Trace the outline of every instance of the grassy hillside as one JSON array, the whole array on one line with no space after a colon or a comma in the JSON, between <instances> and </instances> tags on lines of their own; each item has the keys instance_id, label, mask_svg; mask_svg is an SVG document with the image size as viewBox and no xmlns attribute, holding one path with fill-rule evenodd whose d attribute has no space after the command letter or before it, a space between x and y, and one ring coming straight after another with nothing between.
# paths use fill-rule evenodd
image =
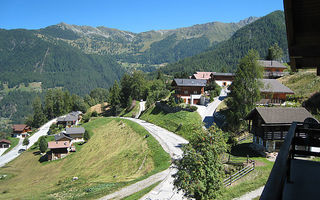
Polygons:
<instances>
[{"instance_id":1,"label":"grassy hillside","mask_svg":"<svg viewBox=\"0 0 320 200\"><path fill-rule=\"evenodd\" d=\"M320 91L320 77L316 75L316 70L301 70L297 73L292 74L294 75L290 75L280 78L279 80L285 85L294 91L296 96L299 96L305 99L305 98L309 98L313 93L318 92Z\"/></svg>"},{"instance_id":2,"label":"grassy hillside","mask_svg":"<svg viewBox=\"0 0 320 200\"><path fill-rule=\"evenodd\" d=\"M104 195L140 179L165 169L169 166L169 156L161 147L153 137L143 138L148 133L145 129L131 121L125 120L106 118L98 118L84 125L92 136L89 142L82 146L77 146L77 152L67 156L66 158L54 161L41 163L38 161L40 157L37 150L30 150L24 153L5 167L0 169L0 175L5 174L9 176L5 180L0 180L0 199L18 199L22 198L29 199L93 199ZM71 181L74 176L79 177L78 181Z\"/></svg>"},{"instance_id":3,"label":"grassy hillside","mask_svg":"<svg viewBox=\"0 0 320 200\"><path fill-rule=\"evenodd\" d=\"M192 133L196 130L197 130L203 127L202 122L200 115L196 112L181 111L174 113L167 113L163 111L160 108L153 106L144 112L140 118L173 132L183 137L188 140L192 137Z\"/></svg>"}]
</instances>

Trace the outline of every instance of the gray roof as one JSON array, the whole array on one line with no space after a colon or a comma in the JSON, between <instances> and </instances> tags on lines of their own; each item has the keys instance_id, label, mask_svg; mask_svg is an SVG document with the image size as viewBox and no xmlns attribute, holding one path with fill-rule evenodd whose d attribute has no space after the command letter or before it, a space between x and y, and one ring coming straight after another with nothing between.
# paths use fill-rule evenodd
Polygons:
<instances>
[{"instance_id":1,"label":"gray roof","mask_svg":"<svg viewBox=\"0 0 320 200\"><path fill-rule=\"evenodd\" d=\"M206 80L198 79L174 79L173 81L175 82L177 86L195 86L202 87L206 86L207 81Z\"/></svg>"},{"instance_id":2,"label":"gray roof","mask_svg":"<svg viewBox=\"0 0 320 200\"><path fill-rule=\"evenodd\" d=\"M279 62L274 60L258 60L259 64L263 66L264 67L269 67L278 68L282 68L286 69L287 67Z\"/></svg>"},{"instance_id":3,"label":"gray roof","mask_svg":"<svg viewBox=\"0 0 320 200\"><path fill-rule=\"evenodd\" d=\"M55 141L57 141L63 138L67 138L71 140L73 139L67 136L62 132L59 133L54 135L55 139Z\"/></svg>"},{"instance_id":4,"label":"gray roof","mask_svg":"<svg viewBox=\"0 0 320 200\"><path fill-rule=\"evenodd\" d=\"M222 73L218 72L214 72L210 75L217 76L235 76L235 73Z\"/></svg>"},{"instance_id":5,"label":"gray roof","mask_svg":"<svg viewBox=\"0 0 320 200\"><path fill-rule=\"evenodd\" d=\"M68 115L64 117L60 117L56 120L59 122L60 121L77 121L78 120L78 116L70 115Z\"/></svg>"},{"instance_id":6,"label":"gray roof","mask_svg":"<svg viewBox=\"0 0 320 200\"><path fill-rule=\"evenodd\" d=\"M66 128L66 133L67 135L74 134L84 134L85 130L83 127L73 127L69 128Z\"/></svg>"},{"instance_id":7,"label":"gray roof","mask_svg":"<svg viewBox=\"0 0 320 200\"><path fill-rule=\"evenodd\" d=\"M258 113L262 118L265 123L268 124L278 123L289 124L295 121L298 122L304 122L305 119L310 117L313 118L312 114L308 112L305 108L301 107L257 107L251 111L246 118L247 119L251 119L255 116L254 113Z\"/></svg>"},{"instance_id":8,"label":"gray roof","mask_svg":"<svg viewBox=\"0 0 320 200\"><path fill-rule=\"evenodd\" d=\"M261 79L263 86L260 90L262 92L279 93L294 94L294 92L289 88L284 85L277 80L275 79Z\"/></svg>"}]
</instances>

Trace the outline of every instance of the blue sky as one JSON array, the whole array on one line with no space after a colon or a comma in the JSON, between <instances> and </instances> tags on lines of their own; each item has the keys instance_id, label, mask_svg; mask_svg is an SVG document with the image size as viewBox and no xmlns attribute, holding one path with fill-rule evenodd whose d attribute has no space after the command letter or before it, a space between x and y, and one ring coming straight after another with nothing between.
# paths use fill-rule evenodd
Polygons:
<instances>
[{"instance_id":1,"label":"blue sky","mask_svg":"<svg viewBox=\"0 0 320 200\"><path fill-rule=\"evenodd\" d=\"M19 28L36 29L63 22L70 24L95 26L102 26L135 32L142 32L152 30L167 29L171 29L183 27L215 21L228 22L236 22L250 16L263 16L275 10L283 10L283 0L103 0L5 0L0 0L0 28L10 29Z\"/></svg>"}]
</instances>

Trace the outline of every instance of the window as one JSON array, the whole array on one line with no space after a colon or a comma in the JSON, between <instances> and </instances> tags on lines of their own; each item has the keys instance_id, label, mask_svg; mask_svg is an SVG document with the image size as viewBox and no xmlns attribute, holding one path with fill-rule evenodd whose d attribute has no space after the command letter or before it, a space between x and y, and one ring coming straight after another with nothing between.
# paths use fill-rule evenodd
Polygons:
<instances>
[{"instance_id":1,"label":"window","mask_svg":"<svg viewBox=\"0 0 320 200\"><path fill-rule=\"evenodd\" d=\"M198 94L198 91L194 91L193 94Z\"/></svg>"},{"instance_id":2,"label":"window","mask_svg":"<svg viewBox=\"0 0 320 200\"><path fill-rule=\"evenodd\" d=\"M186 90L185 89L184 94L188 94L188 91Z\"/></svg>"}]
</instances>

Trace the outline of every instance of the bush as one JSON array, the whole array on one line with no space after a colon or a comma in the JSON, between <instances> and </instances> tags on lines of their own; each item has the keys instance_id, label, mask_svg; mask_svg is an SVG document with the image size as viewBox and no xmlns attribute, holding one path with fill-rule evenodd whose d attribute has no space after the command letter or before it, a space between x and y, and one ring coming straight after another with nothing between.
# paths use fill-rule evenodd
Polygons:
<instances>
[{"instance_id":1,"label":"bush","mask_svg":"<svg viewBox=\"0 0 320 200\"><path fill-rule=\"evenodd\" d=\"M193 112L196 111L197 111L198 107L194 106L190 106L190 108Z\"/></svg>"},{"instance_id":2,"label":"bush","mask_svg":"<svg viewBox=\"0 0 320 200\"><path fill-rule=\"evenodd\" d=\"M91 114L92 117L97 117L98 115L97 111L93 111Z\"/></svg>"},{"instance_id":3,"label":"bush","mask_svg":"<svg viewBox=\"0 0 320 200\"><path fill-rule=\"evenodd\" d=\"M89 112L85 114L84 114L82 118L83 122L85 123L89 121L92 114Z\"/></svg>"}]
</instances>

